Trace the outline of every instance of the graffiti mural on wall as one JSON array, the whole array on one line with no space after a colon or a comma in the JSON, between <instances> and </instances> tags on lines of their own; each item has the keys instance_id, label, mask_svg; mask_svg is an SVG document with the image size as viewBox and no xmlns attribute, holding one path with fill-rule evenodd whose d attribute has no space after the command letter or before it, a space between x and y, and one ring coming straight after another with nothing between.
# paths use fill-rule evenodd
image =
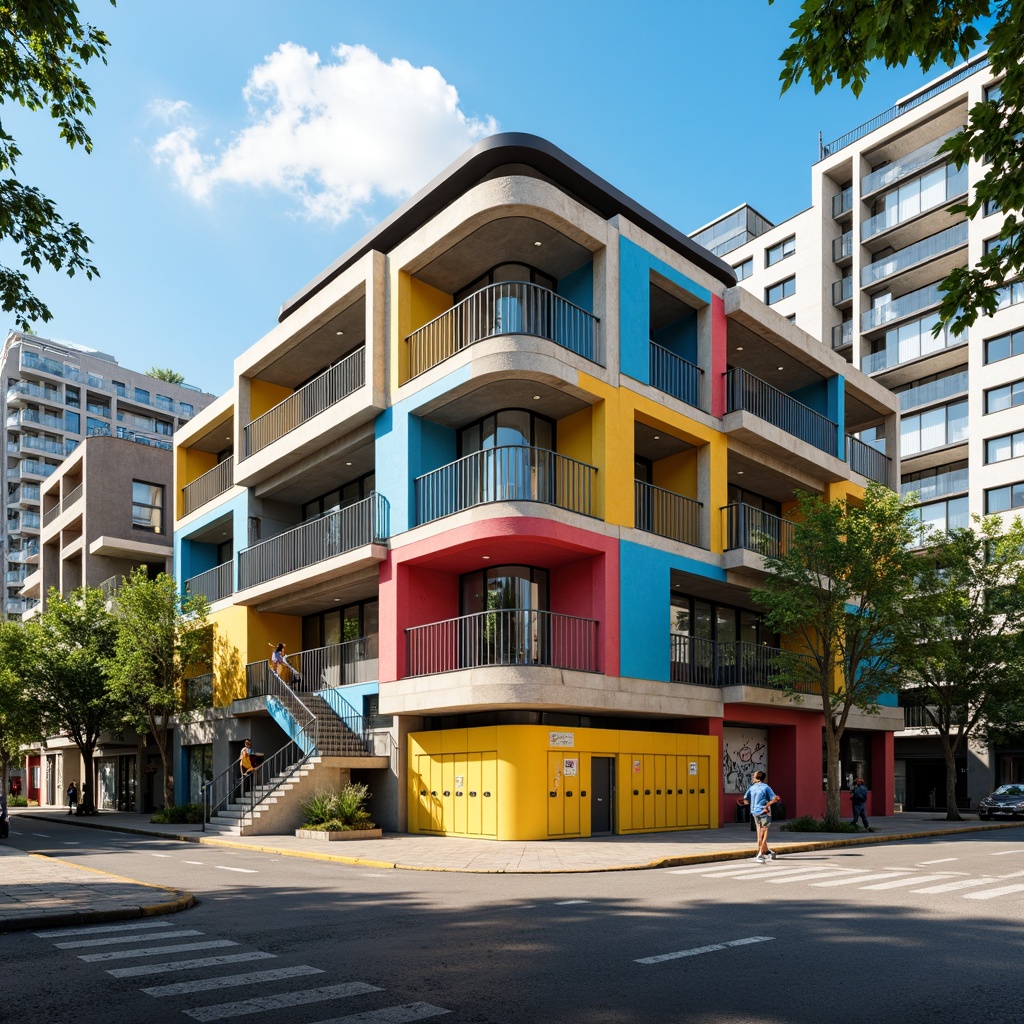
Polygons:
<instances>
[{"instance_id":1,"label":"graffiti mural on wall","mask_svg":"<svg viewBox=\"0 0 1024 1024\"><path fill-rule=\"evenodd\" d=\"M723 729L723 788L726 793L744 794L753 780L754 771L767 771L767 730L750 728L727 728Z\"/></svg>"}]
</instances>

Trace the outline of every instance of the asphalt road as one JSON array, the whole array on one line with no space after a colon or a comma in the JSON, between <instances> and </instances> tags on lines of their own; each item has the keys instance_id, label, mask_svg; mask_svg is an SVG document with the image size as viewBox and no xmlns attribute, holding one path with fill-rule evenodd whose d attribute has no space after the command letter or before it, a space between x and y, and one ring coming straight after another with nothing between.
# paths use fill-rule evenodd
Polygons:
<instances>
[{"instance_id":1,"label":"asphalt road","mask_svg":"<svg viewBox=\"0 0 1024 1024\"><path fill-rule=\"evenodd\" d=\"M574 875L482 875L387 871L103 832L35 821L16 825L11 844L141 880L188 889L200 897L199 907L170 917L98 927L0 936L3 970L0 1021L60 1024L139 1024L242 1019L287 1024L391 1024L436 1018L456 1024L695 1022L726 1024L897 1021L908 1024L1019 1024L1024 1018L1020 968L1024 946L1024 842L1016 830L793 855L765 864L734 862L665 870Z\"/></svg>"}]
</instances>

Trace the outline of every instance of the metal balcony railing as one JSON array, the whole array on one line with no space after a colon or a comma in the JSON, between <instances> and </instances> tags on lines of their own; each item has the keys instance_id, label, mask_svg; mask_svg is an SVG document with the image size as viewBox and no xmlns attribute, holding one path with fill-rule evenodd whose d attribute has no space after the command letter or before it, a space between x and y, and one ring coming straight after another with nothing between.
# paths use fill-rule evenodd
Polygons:
<instances>
[{"instance_id":1,"label":"metal balcony railing","mask_svg":"<svg viewBox=\"0 0 1024 1024\"><path fill-rule=\"evenodd\" d=\"M833 349L840 349L852 344L853 336L853 321L849 320L837 325L833 326L831 334L832 345Z\"/></svg>"},{"instance_id":2,"label":"metal balcony railing","mask_svg":"<svg viewBox=\"0 0 1024 1024\"><path fill-rule=\"evenodd\" d=\"M19 418L21 424L31 424L43 426L51 429L64 431L66 423L62 417L53 416L30 409L23 409L12 418L15 422L11 423L12 417L8 417L8 425L18 426Z\"/></svg>"},{"instance_id":3,"label":"metal balcony railing","mask_svg":"<svg viewBox=\"0 0 1024 1024\"><path fill-rule=\"evenodd\" d=\"M833 195L832 200L832 212L833 218L837 218L852 210L853 200L853 192L852 185Z\"/></svg>"},{"instance_id":4,"label":"metal balcony railing","mask_svg":"<svg viewBox=\"0 0 1024 1024\"><path fill-rule=\"evenodd\" d=\"M186 594L193 596L203 596L211 603L227 598L234 592L233 581L233 562L226 562L186 580L184 586Z\"/></svg>"},{"instance_id":5,"label":"metal balcony railing","mask_svg":"<svg viewBox=\"0 0 1024 1024\"><path fill-rule=\"evenodd\" d=\"M941 401L967 392L969 381L969 372L965 370L909 389L899 393L901 411L906 411L915 407Z\"/></svg>"},{"instance_id":6,"label":"metal balcony railing","mask_svg":"<svg viewBox=\"0 0 1024 1024\"><path fill-rule=\"evenodd\" d=\"M354 504L327 514L284 533L242 550L238 554L238 589L244 590L280 576L305 568L365 545L384 543L389 535L389 508L385 498L375 492L366 498Z\"/></svg>"},{"instance_id":7,"label":"metal balcony railing","mask_svg":"<svg viewBox=\"0 0 1024 1024\"><path fill-rule=\"evenodd\" d=\"M853 251L853 234L851 229L842 234L839 238L833 239L832 244L832 257L834 263L852 257Z\"/></svg>"},{"instance_id":8,"label":"metal balcony railing","mask_svg":"<svg viewBox=\"0 0 1024 1024\"><path fill-rule=\"evenodd\" d=\"M761 555L779 558L783 557L793 544L794 524L778 516L744 503L733 503L723 507L726 550L745 549Z\"/></svg>"},{"instance_id":9,"label":"metal balcony railing","mask_svg":"<svg viewBox=\"0 0 1024 1024\"><path fill-rule=\"evenodd\" d=\"M511 445L484 449L416 478L415 485L417 524L423 524L481 504L503 501L533 501L552 505L589 516L593 515L593 499L596 468L544 448Z\"/></svg>"},{"instance_id":10,"label":"metal balcony railing","mask_svg":"<svg viewBox=\"0 0 1024 1024\"><path fill-rule=\"evenodd\" d=\"M213 706L214 677L212 673L208 673L190 678L185 681L187 707L194 708L209 708Z\"/></svg>"},{"instance_id":11,"label":"metal balcony railing","mask_svg":"<svg viewBox=\"0 0 1024 1024\"><path fill-rule=\"evenodd\" d=\"M892 322L924 311L941 303L942 295L936 282L865 311L862 315L862 330L868 331Z\"/></svg>"},{"instance_id":12,"label":"metal balcony railing","mask_svg":"<svg viewBox=\"0 0 1024 1024\"><path fill-rule=\"evenodd\" d=\"M591 361L600 362L596 341L598 318L547 288L527 282L504 282L482 288L414 332L406 339L409 349L409 379L413 378L468 347L482 340L503 335L526 335L546 339Z\"/></svg>"},{"instance_id":13,"label":"metal balcony railing","mask_svg":"<svg viewBox=\"0 0 1024 1024\"><path fill-rule=\"evenodd\" d=\"M956 337L945 325L936 337L931 333L935 323L934 316L925 316L917 321L901 324L898 329L887 330L885 347L864 357L861 370L866 374L874 373L965 342L967 336Z\"/></svg>"},{"instance_id":14,"label":"metal balcony railing","mask_svg":"<svg viewBox=\"0 0 1024 1024\"><path fill-rule=\"evenodd\" d=\"M210 501L233 486L233 457L228 457L210 470L183 487L183 514L186 515Z\"/></svg>"},{"instance_id":15,"label":"metal balcony railing","mask_svg":"<svg viewBox=\"0 0 1024 1024\"><path fill-rule=\"evenodd\" d=\"M598 672L598 623L594 620L534 609L503 609L481 612L406 629L407 649L407 676L418 676L489 666L544 666L577 671Z\"/></svg>"},{"instance_id":16,"label":"metal balcony railing","mask_svg":"<svg viewBox=\"0 0 1024 1024\"><path fill-rule=\"evenodd\" d=\"M905 498L916 492L919 501L924 502L946 497L950 495L968 491L969 487L969 471L967 467L919 477L918 479L902 482L900 486L901 496Z\"/></svg>"},{"instance_id":17,"label":"metal balcony railing","mask_svg":"<svg viewBox=\"0 0 1024 1024\"><path fill-rule=\"evenodd\" d=\"M670 681L707 686L746 686L781 690L787 688L780 678L784 660L796 659L812 669L815 661L809 656L759 644L740 641L718 642L682 634L670 634ZM820 694L820 685L810 681L798 681L793 689L802 694Z\"/></svg>"},{"instance_id":18,"label":"metal balcony railing","mask_svg":"<svg viewBox=\"0 0 1024 1024\"><path fill-rule=\"evenodd\" d=\"M696 408L703 408L700 398L701 382L704 372L702 368L686 360L658 344L651 342L649 364L650 382L652 386Z\"/></svg>"},{"instance_id":19,"label":"metal balcony railing","mask_svg":"<svg viewBox=\"0 0 1024 1024\"><path fill-rule=\"evenodd\" d=\"M967 192L968 182L967 167L957 169L951 165L947 165L947 174L943 187L935 190L934 194L922 195L920 203L909 205L899 203L888 207L880 213L864 221L862 227L862 241L870 238L928 211L941 208Z\"/></svg>"},{"instance_id":20,"label":"metal balcony railing","mask_svg":"<svg viewBox=\"0 0 1024 1024\"><path fill-rule=\"evenodd\" d=\"M296 391L270 410L253 420L244 428L246 457L251 456L353 393L365 384L365 344L345 357L316 378Z\"/></svg>"},{"instance_id":21,"label":"metal balcony railing","mask_svg":"<svg viewBox=\"0 0 1024 1024\"><path fill-rule=\"evenodd\" d=\"M20 598L8 598L5 603L5 612L10 615L19 615L25 612L28 607L28 600Z\"/></svg>"},{"instance_id":22,"label":"metal balcony railing","mask_svg":"<svg viewBox=\"0 0 1024 1024\"><path fill-rule=\"evenodd\" d=\"M908 154L864 176L861 183L861 195L865 196L890 186L913 175L919 170L936 159L941 146L946 140L959 132L958 128L927 143Z\"/></svg>"},{"instance_id":23,"label":"metal balcony railing","mask_svg":"<svg viewBox=\"0 0 1024 1024\"><path fill-rule=\"evenodd\" d=\"M286 675L290 672L288 684L296 694L314 693L336 687L376 681L379 675L378 668L379 638L378 633L345 642L288 654ZM269 660L246 664L247 697L264 696L268 694L268 679L274 675Z\"/></svg>"},{"instance_id":24,"label":"metal balcony railing","mask_svg":"<svg viewBox=\"0 0 1024 1024\"><path fill-rule=\"evenodd\" d=\"M832 283L832 301L833 305L838 305L852 299L853 291L853 280L852 276L846 276Z\"/></svg>"},{"instance_id":25,"label":"metal balcony railing","mask_svg":"<svg viewBox=\"0 0 1024 1024\"><path fill-rule=\"evenodd\" d=\"M25 381L18 381L7 390L7 401L17 401L24 397L31 397L63 405L63 399L60 391L51 388L47 388Z\"/></svg>"},{"instance_id":26,"label":"metal balcony railing","mask_svg":"<svg viewBox=\"0 0 1024 1024\"><path fill-rule=\"evenodd\" d=\"M936 728L929 711L937 717L940 709L935 705L930 706L913 706L903 707L904 715L904 728ZM953 710L952 717L952 725L958 725L967 720L964 710Z\"/></svg>"},{"instance_id":27,"label":"metal balcony railing","mask_svg":"<svg viewBox=\"0 0 1024 1024\"><path fill-rule=\"evenodd\" d=\"M727 372L727 408L729 412L741 410L747 411L821 450L834 455L838 449L838 426L826 417L757 377L740 368L735 368Z\"/></svg>"},{"instance_id":28,"label":"metal balcony railing","mask_svg":"<svg viewBox=\"0 0 1024 1024\"><path fill-rule=\"evenodd\" d=\"M890 485L892 460L882 452L853 436L848 434L846 439L847 445L847 461L851 470L860 474L868 479L887 486Z\"/></svg>"},{"instance_id":29,"label":"metal balcony railing","mask_svg":"<svg viewBox=\"0 0 1024 1024\"><path fill-rule=\"evenodd\" d=\"M866 287L918 264L923 263L967 244L968 238L968 220L959 223L918 241L862 268L861 277L862 287Z\"/></svg>"},{"instance_id":30,"label":"metal balcony railing","mask_svg":"<svg viewBox=\"0 0 1024 1024\"><path fill-rule=\"evenodd\" d=\"M704 547L701 538L701 519L703 506L701 502L653 485L637 480L635 484L635 528L693 546Z\"/></svg>"}]
</instances>

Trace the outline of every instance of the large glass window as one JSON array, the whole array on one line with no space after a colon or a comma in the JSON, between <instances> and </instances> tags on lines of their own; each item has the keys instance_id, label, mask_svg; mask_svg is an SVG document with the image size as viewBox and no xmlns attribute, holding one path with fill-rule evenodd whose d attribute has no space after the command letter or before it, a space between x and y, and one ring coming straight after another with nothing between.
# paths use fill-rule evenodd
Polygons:
<instances>
[{"instance_id":1,"label":"large glass window","mask_svg":"<svg viewBox=\"0 0 1024 1024\"><path fill-rule=\"evenodd\" d=\"M557 282L555 278L527 264L509 262L499 264L453 295L455 304L487 286L504 282L529 282L545 287L553 291L557 289Z\"/></svg>"},{"instance_id":2,"label":"large glass window","mask_svg":"<svg viewBox=\"0 0 1024 1024\"><path fill-rule=\"evenodd\" d=\"M967 435L967 415L968 403L963 401L913 414L904 416L900 424L901 444L901 456L905 457L964 440Z\"/></svg>"},{"instance_id":3,"label":"large glass window","mask_svg":"<svg viewBox=\"0 0 1024 1024\"><path fill-rule=\"evenodd\" d=\"M132 518L133 528L144 530L158 534L163 533L163 520L164 490L162 486L141 481L133 480L132 487Z\"/></svg>"},{"instance_id":4,"label":"large glass window","mask_svg":"<svg viewBox=\"0 0 1024 1024\"><path fill-rule=\"evenodd\" d=\"M985 413L993 413L1019 406L1024 404L1024 379L996 388L985 391Z\"/></svg>"},{"instance_id":5,"label":"large glass window","mask_svg":"<svg viewBox=\"0 0 1024 1024\"><path fill-rule=\"evenodd\" d=\"M459 455L464 456L483 450L504 446L531 446L554 451L555 441L555 423L551 419L523 409L505 409L496 412L460 430L458 436Z\"/></svg>"},{"instance_id":6,"label":"large glass window","mask_svg":"<svg viewBox=\"0 0 1024 1024\"><path fill-rule=\"evenodd\" d=\"M1024 456L1024 431L1019 431L986 440L985 463L996 463Z\"/></svg>"},{"instance_id":7,"label":"large glass window","mask_svg":"<svg viewBox=\"0 0 1024 1024\"><path fill-rule=\"evenodd\" d=\"M765 303L771 305L785 298L795 294L795 275L765 289Z\"/></svg>"},{"instance_id":8,"label":"large glass window","mask_svg":"<svg viewBox=\"0 0 1024 1024\"><path fill-rule=\"evenodd\" d=\"M790 237L778 243L767 248L765 255L765 266L769 267L795 254L795 235Z\"/></svg>"},{"instance_id":9,"label":"large glass window","mask_svg":"<svg viewBox=\"0 0 1024 1024\"><path fill-rule=\"evenodd\" d=\"M750 257L733 267L737 277L737 281L741 281L750 277L753 272L753 258Z\"/></svg>"},{"instance_id":10,"label":"large glass window","mask_svg":"<svg viewBox=\"0 0 1024 1024\"><path fill-rule=\"evenodd\" d=\"M460 658L464 665L527 664L550 664L551 628L549 617L549 575L547 570L518 565L492 567L465 575L460 579Z\"/></svg>"},{"instance_id":11,"label":"large glass window","mask_svg":"<svg viewBox=\"0 0 1024 1024\"><path fill-rule=\"evenodd\" d=\"M315 498L303 505L302 512L303 521L308 521L356 503L372 493L375 486L375 473L371 472Z\"/></svg>"},{"instance_id":12,"label":"large glass window","mask_svg":"<svg viewBox=\"0 0 1024 1024\"><path fill-rule=\"evenodd\" d=\"M1024 354L1024 330L1017 330L985 341L984 351L986 364L1003 360L1012 356Z\"/></svg>"},{"instance_id":13,"label":"large glass window","mask_svg":"<svg viewBox=\"0 0 1024 1024\"><path fill-rule=\"evenodd\" d=\"M986 490L985 495L985 507L986 513L999 513L1012 509L1024 507L1024 481Z\"/></svg>"}]
</instances>

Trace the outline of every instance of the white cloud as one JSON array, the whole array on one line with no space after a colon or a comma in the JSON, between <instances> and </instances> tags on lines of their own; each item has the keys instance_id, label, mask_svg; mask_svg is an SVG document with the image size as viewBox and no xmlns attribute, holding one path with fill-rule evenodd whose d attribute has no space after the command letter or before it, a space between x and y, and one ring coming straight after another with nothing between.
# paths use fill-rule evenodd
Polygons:
<instances>
[{"instance_id":1,"label":"white cloud","mask_svg":"<svg viewBox=\"0 0 1024 1024\"><path fill-rule=\"evenodd\" d=\"M208 200L216 188L229 184L271 189L295 196L308 219L341 222L380 195L401 199L420 187L473 142L498 130L494 117L472 118L461 112L457 90L433 67L416 68L404 59L385 62L363 45L340 45L333 51L334 61L323 63L317 54L287 42L253 69L243 91L252 121L225 146L204 153L196 129L181 122L190 112L185 101L160 100L150 107L156 115L180 125L158 139L150 152L155 161L170 168L179 186L196 200Z\"/></svg>"}]
</instances>

